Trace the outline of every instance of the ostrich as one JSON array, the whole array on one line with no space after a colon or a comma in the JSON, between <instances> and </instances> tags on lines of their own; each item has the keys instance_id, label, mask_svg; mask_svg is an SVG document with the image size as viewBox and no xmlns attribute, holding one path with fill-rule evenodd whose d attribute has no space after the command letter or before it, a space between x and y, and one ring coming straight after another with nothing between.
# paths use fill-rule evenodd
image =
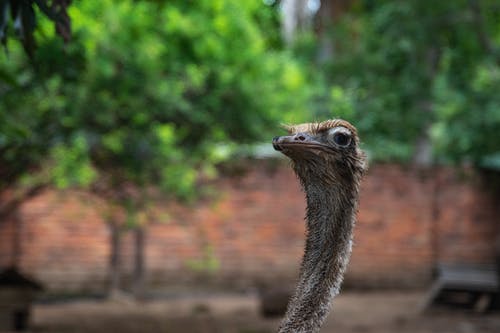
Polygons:
<instances>
[{"instance_id":1,"label":"ostrich","mask_svg":"<svg viewBox=\"0 0 500 333\"><path fill-rule=\"evenodd\" d=\"M365 155L359 148L359 141L355 127L343 120L335 119L317 123L307 123L287 127L290 135L273 138L273 148L291 158L293 168L301 183L307 200L306 223L307 234L298 283L294 294L289 302L285 316L279 328L279 333L305 333L318 332L330 310L331 300L338 294L345 270L351 253L353 228L356 218L358 195L360 182L366 168Z\"/></svg>"}]
</instances>

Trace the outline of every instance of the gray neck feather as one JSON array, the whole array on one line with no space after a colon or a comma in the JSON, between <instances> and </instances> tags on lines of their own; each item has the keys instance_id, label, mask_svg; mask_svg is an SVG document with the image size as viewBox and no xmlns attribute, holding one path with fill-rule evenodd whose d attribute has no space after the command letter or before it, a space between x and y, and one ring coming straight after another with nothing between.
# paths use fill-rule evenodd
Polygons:
<instances>
[{"instance_id":1,"label":"gray neck feather","mask_svg":"<svg viewBox=\"0 0 500 333\"><path fill-rule=\"evenodd\" d=\"M359 179L327 182L323 181L309 181L301 176L298 171L306 195L307 203L307 211L306 220L307 234L303 259L297 288L288 306L285 317L281 324L279 332L310 333L318 331L329 313L333 297L338 294L350 256L352 243L352 237L357 205Z\"/></svg>"}]
</instances>

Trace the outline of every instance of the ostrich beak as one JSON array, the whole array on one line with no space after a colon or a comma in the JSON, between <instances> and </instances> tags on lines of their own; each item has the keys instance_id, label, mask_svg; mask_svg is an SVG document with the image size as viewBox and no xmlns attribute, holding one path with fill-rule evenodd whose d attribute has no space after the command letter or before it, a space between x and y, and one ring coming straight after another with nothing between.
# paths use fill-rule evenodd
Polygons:
<instances>
[{"instance_id":1,"label":"ostrich beak","mask_svg":"<svg viewBox=\"0 0 500 333\"><path fill-rule=\"evenodd\" d=\"M275 136L277 137L274 137L272 141L273 145L273 148L278 151L281 151L282 149L279 145L280 136Z\"/></svg>"},{"instance_id":2,"label":"ostrich beak","mask_svg":"<svg viewBox=\"0 0 500 333\"><path fill-rule=\"evenodd\" d=\"M285 148L292 147L302 148L311 147L319 147L323 145L314 139L311 135L307 133L302 132L291 135L285 136L280 136L274 137L272 141L274 150L281 151Z\"/></svg>"}]
</instances>

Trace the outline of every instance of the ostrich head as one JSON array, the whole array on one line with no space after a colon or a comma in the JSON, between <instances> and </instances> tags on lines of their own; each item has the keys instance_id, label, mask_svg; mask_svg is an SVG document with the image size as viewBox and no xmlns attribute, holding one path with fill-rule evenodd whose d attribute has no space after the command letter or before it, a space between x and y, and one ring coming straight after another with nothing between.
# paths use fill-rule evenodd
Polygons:
<instances>
[{"instance_id":1,"label":"ostrich head","mask_svg":"<svg viewBox=\"0 0 500 333\"><path fill-rule=\"evenodd\" d=\"M356 129L346 121L336 119L317 123L308 123L287 127L290 135L273 138L273 147L289 157L305 191L307 204L306 219L307 234L299 281L295 292L288 306L285 317L280 327L279 333L305 333L318 332L329 311L332 299L338 292L351 254L353 228L355 224L360 181L365 170L365 155L360 149Z\"/></svg>"},{"instance_id":2,"label":"ostrich head","mask_svg":"<svg viewBox=\"0 0 500 333\"><path fill-rule=\"evenodd\" d=\"M274 137L273 142L274 148L286 155L292 160L294 169L304 185L312 183L331 184L351 184L361 177L366 167L365 156L359 147L359 141L355 127L346 121L337 119L316 123L308 123L290 126L286 127L290 135Z\"/></svg>"}]
</instances>

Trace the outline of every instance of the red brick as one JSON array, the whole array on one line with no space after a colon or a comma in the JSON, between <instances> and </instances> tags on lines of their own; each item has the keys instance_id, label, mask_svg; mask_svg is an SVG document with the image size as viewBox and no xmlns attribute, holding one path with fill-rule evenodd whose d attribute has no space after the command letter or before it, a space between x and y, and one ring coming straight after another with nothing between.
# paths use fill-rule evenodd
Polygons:
<instances>
[{"instance_id":1,"label":"red brick","mask_svg":"<svg viewBox=\"0 0 500 333\"><path fill-rule=\"evenodd\" d=\"M273 171L263 162L257 163L241 178L223 177L213 185L216 194L212 200L205 199L196 205L187 207L169 201L159 202L154 211L158 220L149 226L146 233L146 265L150 283L166 285L200 282L197 278L202 272L192 271L189 263L202 261L212 254L221 265L215 273L206 272L206 283L217 281L225 285L247 286L259 281L280 277L291 282L295 279L303 248L305 203L296 177L287 165L283 164ZM359 286L418 286L428 283L433 266L439 261L481 263L493 262L494 256L493 244L497 233L496 218L499 210L491 193L484 190L476 174L445 168L438 168L424 174L401 165L373 165L363 183L353 255L346 279L347 284ZM108 274L109 230L103 219L104 205L96 198L81 192L49 190L25 203L20 209L22 250L20 263L22 269L38 277L53 290L102 290ZM11 260L15 221L6 221L0 224L0 265L6 266ZM125 271L130 275L134 251L132 234L125 234L123 238L123 251ZM116 217L124 216L117 210Z\"/></svg>"}]
</instances>

